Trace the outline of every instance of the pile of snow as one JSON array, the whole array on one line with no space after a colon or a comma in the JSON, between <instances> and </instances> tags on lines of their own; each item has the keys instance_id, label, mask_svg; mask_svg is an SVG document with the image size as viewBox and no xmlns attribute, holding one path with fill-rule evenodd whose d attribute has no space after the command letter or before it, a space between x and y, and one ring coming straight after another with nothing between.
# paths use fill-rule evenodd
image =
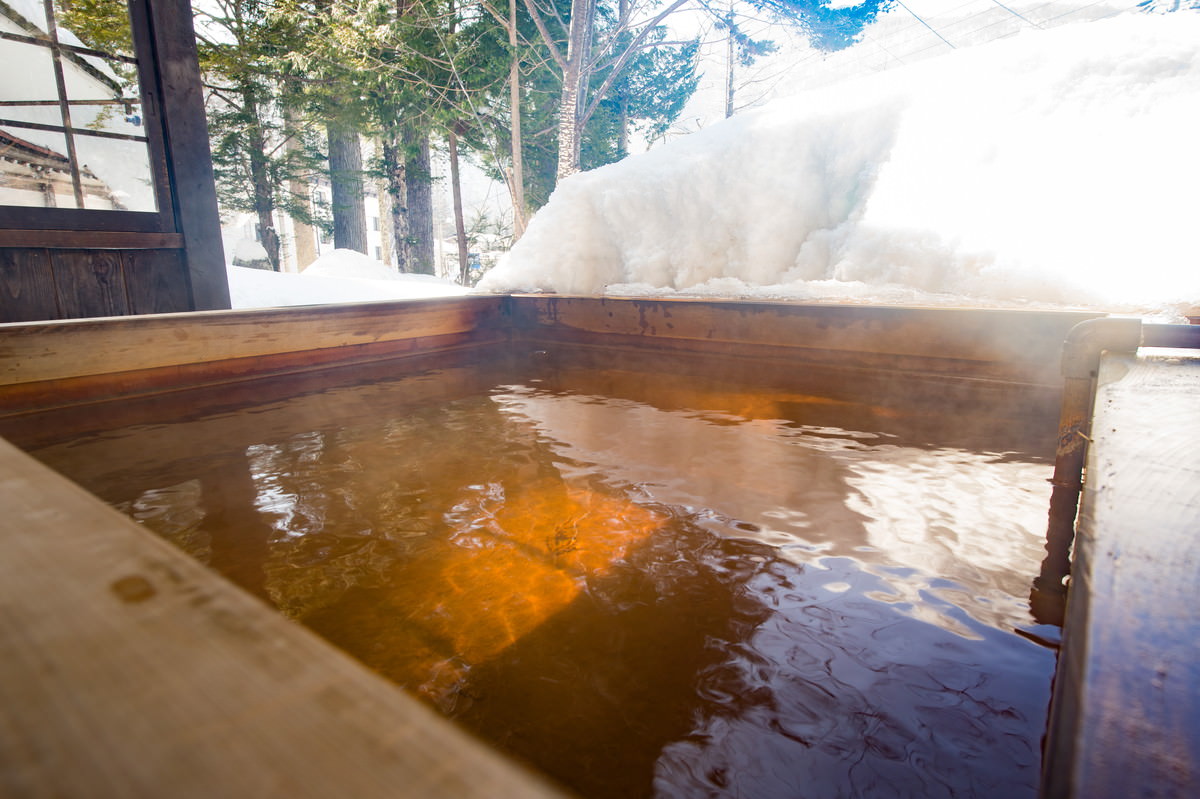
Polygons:
<instances>
[{"instance_id":1,"label":"pile of snow","mask_svg":"<svg viewBox=\"0 0 1200 799\"><path fill-rule=\"evenodd\" d=\"M467 289L444 279L426 275L400 274L388 266L354 250L338 249L321 257L300 274L283 273L233 266L227 266L233 308L251 308L339 303L465 295Z\"/></svg>"},{"instance_id":2,"label":"pile of snow","mask_svg":"<svg viewBox=\"0 0 1200 799\"><path fill-rule=\"evenodd\" d=\"M317 276L371 280L401 280L401 274L391 267L362 253L347 249L337 249L320 257L302 271L304 275Z\"/></svg>"},{"instance_id":3,"label":"pile of snow","mask_svg":"<svg viewBox=\"0 0 1200 799\"><path fill-rule=\"evenodd\" d=\"M242 238L237 240L232 249L232 263L236 265L269 264L269 256L264 246L258 241L246 238ZM226 244L227 252L230 245Z\"/></svg>"},{"instance_id":4,"label":"pile of snow","mask_svg":"<svg viewBox=\"0 0 1200 799\"><path fill-rule=\"evenodd\" d=\"M1164 15L1134 15L1027 34L870 77L800 94L635 157L564 181L512 251L479 285L489 291L550 291L574 294L671 294L973 305L1064 305L1140 311L1200 303L1200 146L1200 13L1183 11Z\"/></svg>"}]
</instances>

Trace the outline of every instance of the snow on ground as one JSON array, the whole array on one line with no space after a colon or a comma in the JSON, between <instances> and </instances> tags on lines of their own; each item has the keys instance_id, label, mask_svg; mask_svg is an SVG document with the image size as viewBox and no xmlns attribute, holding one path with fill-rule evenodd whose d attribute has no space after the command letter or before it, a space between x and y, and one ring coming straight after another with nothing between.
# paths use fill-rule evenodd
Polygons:
<instances>
[{"instance_id":1,"label":"snow on ground","mask_svg":"<svg viewBox=\"0 0 1200 799\"><path fill-rule=\"evenodd\" d=\"M857 80L799 94L613 165L565 180L513 250L479 285L489 291L550 291L574 294L721 296L894 303L1096 307L1114 311L1166 311L1200 303L1200 149L1193 138L1200 127L1200 12L1184 11L1161 15L1132 15L1029 33Z\"/></svg>"},{"instance_id":2,"label":"snow on ground","mask_svg":"<svg viewBox=\"0 0 1200 799\"><path fill-rule=\"evenodd\" d=\"M340 249L321 257L300 274L275 272L234 266L227 266L233 308L253 308L452 296L466 294L467 290L447 280L425 275L401 274L365 255L351 250Z\"/></svg>"}]
</instances>

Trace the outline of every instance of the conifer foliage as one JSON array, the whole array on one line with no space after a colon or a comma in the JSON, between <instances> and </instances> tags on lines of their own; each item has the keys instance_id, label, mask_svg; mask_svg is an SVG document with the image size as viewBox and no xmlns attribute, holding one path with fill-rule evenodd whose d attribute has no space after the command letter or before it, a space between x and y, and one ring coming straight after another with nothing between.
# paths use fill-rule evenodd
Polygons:
<instances>
[{"instance_id":1,"label":"conifer foliage","mask_svg":"<svg viewBox=\"0 0 1200 799\"><path fill-rule=\"evenodd\" d=\"M655 140L675 121L697 86L698 39L673 34L667 23L679 11L705 8L706 0L192 0L219 198L225 210L252 213L271 269L281 268L280 218L288 217L297 239L317 229L333 236L335 246L367 251L363 199L374 191L379 195L385 257L406 272L434 272L431 158L445 152L456 181L461 159L470 159L508 187L514 211L513 234L519 236L530 213L545 203L557 182L573 173L617 160L629 153L631 135ZM827 0L751 0L752 5L808 25L815 40L834 48L856 32L843 25L844 13L827 19ZM74 0L75 15L88 18L92 37L104 37L105 19L124 13L125 0ZM466 226L458 190L454 192L462 275L467 273ZM862 7L872 17L881 0L867 0Z\"/></svg>"}]
</instances>

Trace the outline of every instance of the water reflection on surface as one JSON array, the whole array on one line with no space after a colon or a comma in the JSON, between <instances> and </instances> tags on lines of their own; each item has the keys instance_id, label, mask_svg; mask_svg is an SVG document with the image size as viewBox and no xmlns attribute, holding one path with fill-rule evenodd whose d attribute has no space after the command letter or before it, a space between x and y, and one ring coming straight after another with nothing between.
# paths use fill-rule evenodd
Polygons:
<instances>
[{"instance_id":1,"label":"water reflection on surface","mask_svg":"<svg viewBox=\"0 0 1200 799\"><path fill-rule=\"evenodd\" d=\"M321 392L238 413L112 432L34 453L484 737L587 796L1033 796L1054 655L1013 632L1031 624L1024 598L1040 558L1048 465L1038 458L996 448L994 438L933 440L908 433L902 413L808 398L673 393L670 402L585 391L582 386L534 381L419 406L399 402L403 383ZM988 428L986 411L963 426ZM863 425L864 414L888 424Z\"/></svg>"}]
</instances>

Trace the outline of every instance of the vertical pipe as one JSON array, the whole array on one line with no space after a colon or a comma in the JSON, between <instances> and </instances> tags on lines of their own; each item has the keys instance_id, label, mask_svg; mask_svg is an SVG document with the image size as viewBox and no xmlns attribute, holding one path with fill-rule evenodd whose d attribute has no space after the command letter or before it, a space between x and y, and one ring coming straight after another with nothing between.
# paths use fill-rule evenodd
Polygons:
<instances>
[{"instance_id":1,"label":"vertical pipe","mask_svg":"<svg viewBox=\"0 0 1200 799\"><path fill-rule=\"evenodd\" d=\"M1141 319L1099 318L1079 323L1069 332L1063 346L1062 365L1064 388L1047 532L1046 556L1042 563L1039 576L1034 580L1031 601L1035 614L1047 621L1061 623L1062 601L1067 591L1064 580L1070 571L1070 558L1086 457L1095 379L1102 351L1136 351L1142 340Z\"/></svg>"},{"instance_id":2,"label":"vertical pipe","mask_svg":"<svg viewBox=\"0 0 1200 799\"><path fill-rule=\"evenodd\" d=\"M1091 377L1066 377L1064 382L1054 474L1053 472L1046 546L1047 554L1041 565L1041 571L1034 583L1036 590L1064 595L1066 589L1062 581L1070 570L1070 550L1074 535L1074 525L1082 488L1082 473L1087 452L1088 432L1093 391Z\"/></svg>"}]
</instances>

